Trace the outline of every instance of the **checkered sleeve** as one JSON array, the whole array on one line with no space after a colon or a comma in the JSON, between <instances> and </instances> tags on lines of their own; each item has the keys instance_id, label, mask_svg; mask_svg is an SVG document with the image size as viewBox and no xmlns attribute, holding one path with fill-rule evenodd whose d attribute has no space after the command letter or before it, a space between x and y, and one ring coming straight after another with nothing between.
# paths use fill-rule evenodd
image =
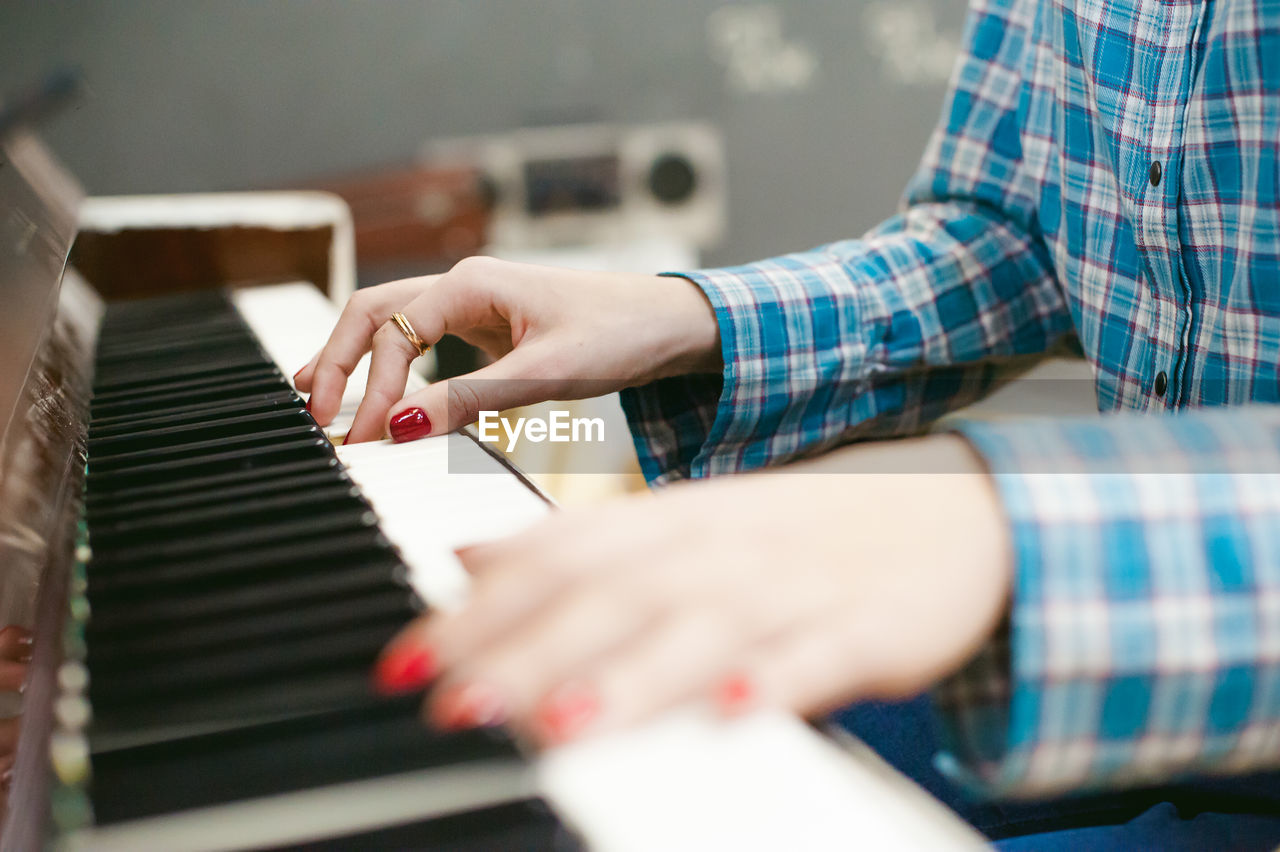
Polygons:
<instances>
[{"instance_id":1,"label":"checkered sleeve","mask_svg":"<svg viewBox=\"0 0 1280 852\"><path fill-rule=\"evenodd\" d=\"M859 438L892 436L920 430L935 418L980 396L999 373L982 359L1040 353L1070 331L1071 323L1043 238L1035 223L1034 183L1021 172L1018 108L1022 65L1033 4L1011 0L976 1L966 24L965 45L939 125L908 191L902 212L864 237L734 268L681 273L704 291L715 310L723 347L722 377L679 377L624 391L622 398L644 473L652 483L747 470L782 462Z\"/></svg>"},{"instance_id":2,"label":"checkered sleeve","mask_svg":"<svg viewBox=\"0 0 1280 852\"><path fill-rule=\"evenodd\" d=\"M1126 413L1093 420L963 424L960 429L985 458L992 472L1010 525L1015 566L1015 583L1007 630L965 669L945 682L938 691L949 746L941 756L941 768L993 795L1038 796L1068 790L1163 783L1187 774L1231 774L1280 767L1280 406L1251 406L1155 418Z\"/></svg>"}]
</instances>

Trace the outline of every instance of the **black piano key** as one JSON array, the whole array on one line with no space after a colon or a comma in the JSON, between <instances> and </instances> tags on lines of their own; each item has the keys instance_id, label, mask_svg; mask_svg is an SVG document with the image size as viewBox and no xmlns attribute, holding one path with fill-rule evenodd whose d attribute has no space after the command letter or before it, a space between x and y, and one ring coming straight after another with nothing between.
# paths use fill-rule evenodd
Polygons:
<instances>
[{"instance_id":1,"label":"black piano key","mask_svg":"<svg viewBox=\"0 0 1280 852\"><path fill-rule=\"evenodd\" d=\"M585 852L585 845L556 817L545 800L530 798L464 812L318 840L280 846L264 847L257 852L365 852L369 850L428 850L438 852Z\"/></svg>"},{"instance_id":2,"label":"black piano key","mask_svg":"<svg viewBox=\"0 0 1280 852\"><path fill-rule=\"evenodd\" d=\"M194 378L186 376L163 382L152 381L140 386L129 388L119 388L110 391L102 390L94 390L93 402L97 404L134 400L143 396L161 396L168 393L176 393L218 387L229 384L267 379L281 379L278 369L271 365L254 365L248 368Z\"/></svg>"},{"instance_id":3,"label":"black piano key","mask_svg":"<svg viewBox=\"0 0 1280 852\"><path fill-rule=\"evenodd\" d=\"M86 507L92 520L98 510L133 500L160 499L208 492L227 487L264 483L280 478L325 470L340 471L338 460L330 453L317 453L306 459L268 466L193 477L176 478L135 486L104 488L100 485L85 492Z\"/></svg>"},{"instance_id":4,"label":"black piano key","mask_svg":"<svg viewBox=\"0 0 1280 852\"><path fill-rule=\"evenodd\" d=\"M97 418L90 422L89 437L94 438L126 434L134 428L147 428L157 426L172 426L201 422L208 419L226 416L235 416L279 410L302 410L305 403L290 389L283 389L269 393L252 395L239 399L197 403L179 406L142 415L129 414L106 418Z\"/></svg>"},{"instance_id":5,"label":"black piano key","mask_svg":"<svg viewBox=\"0 0 1280 852\"><path fill-rule=\"evenodd\" d=\"M145 343L139 343L133 353L98 358L96 362L96 374L102 376L105 382L113 381L138 369L160 371L179 360L214 366L223 366L260 353L260 349L253 343L241 340L224 340L177 347L156 347L149 351L140 351L145 348Z\"/></svg>"},{"instance_id":6,"label":"black piano key","mask_svg":"<svg viewBox=\"0 0 1280 852\"><path fill-rule=\"evenodd\" d=\"M92 755L93 797L96 819L102 824L176 810L242 800L263 795L480 760L520 762L520 752L503 732L488 729L442 734L426 729L419 720L419 696L405 696L326 714L319 714L132 748L96 752Z\"/></svg>"},{"instance_id":7,"label":"black piano key","mask_svg":"<svg viewBox=\"0 0 1280 852\"><path fill-rule=\"evenodd\" d=\"M95 376L94 387L95 394L147 388L167 382L179 382L185 380L197 381L207 378L229 377L263 369L264 361L260 353L246 353L241 359L234 359L215 365L186 361L177 361L148 370L136 369L123 370L118 378L108 381L100 373Z\"/></svg>"},{"instance_id":8,"label":"black piano key","mask_svg":"<svg viewBox=\"0 0 1280 852\"><path fill-rule=\"evenodd\" d=\"M189 618L179 625L163 625L159 628L143 631L135 629L121 636L90 627L87 636L90 664L132 664L139 660L198 653L221 648L259 644L279 639L318 635L330 629L382 623L392 618L406 623L420 611L411 591L389 584L361 594L309 603L295 602L276 611L228 614L216 619Z\"/></svg>"},{"instance_id":9,"label":"black piano key","mask_svg":"<svg viewBox=\"0 0 1280 852\"><path fill-rule=\"evenodd\" d=\"M160 497L125 500L116 499L95 509L95 527L106 527L118 521L126 521L153 513L167 513L207 506L212 506L248 498L273 496L279 494L298 494L310 489L351 483L345 470L336 474L327 468L293 476L280 476L253 483L224 487L210 491L206 490L192 491Z\"/></svg>"},{"instance_id":10,"label":"black piano key","mask_svg":"<svg viewBox=\"0 0 1280 852\"><path fill-rule=\"evenodd\" d=\"M355 570L364 564L377 564L390 577L402 576L403 565L374 524L363 523L363 519L352 529L337 527L314 531L309 526L278 534L272 541L248 548L221 548L214 552L197 551L186 556L119 562L104 569L99 557L95 557L95 570L88 574L88 591L93 600L103 602L121 600L143 606L152 598L186 594L197 595L251 583L267 585L301 576L315 582L336 573Z\"/></svg>"},{"instance_id":11,"label":"black piano key","mask_svg":"<svg viewBox=\"0 0 1280 852\"><path fill-rule=\"evenodd\" d=\"M157 696L150 700L123 701L110 705L95 706L91 741L95 749L111 750L146 743L170 742L191 736L193 732L237 729L256 722L292 718L361 706L378 697L371 686L371 667L367 661L336 663L319 670L296 672L273 680L212 685L207 689L196 692Z\"/></svg>"},{"instance_id":12,"label":"black piano key","mask_svg":"<svg viewBox=\"0 0 1280 852\"><path fill-rule=\"evenodd\" d=\"M108 370L114 367L128 367L134 364L151 360L166 362L176 356L184 356L190 360L198 361L206 359L215 361L224 357L255 352L257 347L243 339L243 330L232 326L226 326L219 328L200 328L198 340L175 339L171 336L149 336L132 341L99 347L97 354L97 363Z\"/></svg>"},{"instance_id":13,"label":"black piano key","mask_svg":"<svg viewBox=\"0 0 1280 852\"><path fill-rule=\"evenodd\" d=\"M143 318L141 322L128 323L123 316L114 314L114 304L111 311L112 315L105 318L104 327L111 333L108 338L102 345L117 345L125 341L120 339L122 331L128 330L131 336L140 334L150 338L184 338L199 330L220 328L228 326L239 327L239 318L234 311L221 308L215 309L207 309L199 313L188 314L184 317L171 315L162 326L155 325L154 316Z\"/></svg>"},{"instance_id":14,"label":"black piano key","mask_svg":"<svg viewBox=\"0 0 1280 852\"><path fill-rule=\"evenodd\" d=\"M331 445L322 437L301 437L274 445L205 455L192 459L178 459L138 465L128 469L96 472L89 477L86 486L90 494L97 490L113 490L168 481L180 478L192 478L255 469L266 469L289 462L328 457L332 452ZM89 464L94 465L91 457Z\"/></svg>"},{"instance_id":15,"label":"black piano key","mask_svg":"<svg viewBox=\"0 0 1280 852\"><path fill-rule=\"evenodd\" d=\"M146 394L111 402L91 403L91 416L95 418L134 414L141 415L150 411L171 409L180 406L238 399L254 394L280 391L280 381L273 377L254 379L244 379L208 388L181 392Z\"/></svg>"},{"instance_id":16,"label":"black piano key","mask_svg":"<svg viewBox=\"0 0 1280 852\"><path fill-rule=\"evenodd\" d=\"M112 522L96 522L90 526L90 540L94 545L111 548L147 541L160 541L232 529L241 530L273 524L299 517L304 518L319 512L345 508L367 511L367 506L359 499L360 491L349 482L340 480L304 491L249 498L208 506L162 511Z\"/></svg>"},{"instance_id":17,"label":"black piano key","mask_svg":"<svg viewBox=\"0 0 1280 852\"><path fill-rule=\"evenodd\" d=\"M301 438L322 438L322 432L315 424L304 420L284 427L256 432L236 430L236 434L205 440L198 440L140 450L118 451L104 451L91 457L87 473L91 477L97 474L117 470L135 470L155 465L170 460L195 460L206 456L228 452L240 448L260 448L288 442Z\"/></svg>"},{"instance_id":18,"label":"black piano key","mask_svg":"<svg viewBox=\"0 0 1280 852\"><path fill-rule=\"evenodd\" d=\"M402 568L396 556L388 556L380 560L363 559L359 563L340 566L340 570L273 571L270 576L247 576L237 571L237 581L197 585L192 583L140 584L113 598L90 589L97 599L91 626L104 632L126 633L183 624L192 619L220 618L275 610L288 605L305 605L312 601L340 599L391 586L403 587L406 583L397 577Z\"/></svg>"},{"instance_id":19,"label":"black piano key","mask_svg":"<svg viewBox=\"0 0 1280 852\"><path fill-rule=\"evenodd\" d=\"M376 527L376 516L363 503L347 506L267 526L208 533L180 540L143 542L95 553L93 558L100 571L123 567L135 570L146 564L162 564L170 560L193 559L204 556L270 546L278 542L324 536L331 533Z\"/></svg>"},{"instance_id":20,"label":"black piano key","mask_svg":"<svg viewBox=\"0 0 1280 852\"><path fill-rule=\"evenodd\" d=\"M202 290L166 295L155 296L137 300L112 302L108 305L103 321L103 328L142 320L149 324L153 323L156 316L169 314L207 316L232 311L232 304L225 290Z\"/></svg>"},{"instance_id":21,"label":"black piano key","mask_svg":"<svg viewBox=\"0 0 1280 852\"><path fill-rule=\"evenodd\" d=\"M211 688L275 679L295 673L322 670L329 665L360 664L371 666L385 645L405 624L412 613L398 613L373 624L321 630L305 637L285 639L261 645L245 643L235 647L131 661L91 664L90 700L94 706L154 700L162 696L200 693Z\"/></svg>"}]
</instances>

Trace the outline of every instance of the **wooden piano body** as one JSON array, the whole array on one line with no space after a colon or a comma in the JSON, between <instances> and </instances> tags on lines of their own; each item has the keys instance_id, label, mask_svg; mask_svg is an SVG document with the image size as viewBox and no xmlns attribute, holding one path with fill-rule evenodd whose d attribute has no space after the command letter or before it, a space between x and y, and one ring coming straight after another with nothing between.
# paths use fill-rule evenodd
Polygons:
<instances>
[{"instance_id":1,"label":"wooden piano body","mask_svg":"<svg viewBox=\"0 0 1280 852\"><path fill-rule=\"evenodd\" d=\"M153 373L226 389L176 356L212 334L207 352L258 353L262 361L228 368L274 406L259 415L279 427L280 441L305 444L306 474L346 502L322 508L376 533L380 557L395 567L356 603L387 595L385 582L399 582L416 605L449 606L467 590L452 547L513 532L554 510L515 470L465 434L400 445L329 446L285 380L324 340L338 309L310 283L289 283L171 301L107 306L64 264L76 232L79 191L32 136L0 139L0 284L5 290L0 326L0 600L8 619L34 627L36 641L2 849L495 848L508 846L616 850L968 848L981 842L951 815L855 743L836 743L794 717L764 712L722 725L699 707L685 707L640 729L529 756L513 744L460 743L414 726L353 686L351 657L327 662L317 650L332 633L368 644L370 634L317 621L344 601L280 598L278 619L295 631L282 639L262 612L228 612L233 625L261 632L228 650L210 613L239 596L252 606L256 588L158 592L145 581L175 582L170 562L204 570L187 552L202 537L218 548L217 521L248 505L277 506L298 524L312 520L275 487L278 470L250 474L233 497L193 493L165 476L238 476L249 468L216 466L252 436L232 430L210 441L202 408L164 407L147 384L130 379L130 358L142 358ZM340 738L385 713L395 718L396 755L373 727L367 755L355 751L338 767L309 725L341 716ZM268 559L271 529L260 519L240 522L260 536L254 551L241 541L235 558ZM272 674L246 686L227 659ZM129 624L131 618L173 622L173 634ZM234 425L229 394L208 418ZM289 667L298 648L309 654L305 679ZM347 582L347 567L337 558L327 580ZM131 406L160 404L131 427ZM161 611L155 601L174 600L181 618ZM355 380L347 402L358 401L362 382ZM246 483L265 482L261 496Z\"/></svg>"}]
</instances>

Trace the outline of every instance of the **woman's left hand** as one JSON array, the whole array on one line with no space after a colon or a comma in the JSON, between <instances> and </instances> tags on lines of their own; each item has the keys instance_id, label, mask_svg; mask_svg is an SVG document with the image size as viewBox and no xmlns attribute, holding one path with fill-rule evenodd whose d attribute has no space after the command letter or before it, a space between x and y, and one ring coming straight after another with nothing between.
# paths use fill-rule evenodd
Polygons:
<instances>
[{"instance_id":1,"label":"woman's left hand","mask_svg":"<svg viewBox=\"0 0 1280 852\"><path fill-rule=\"evenodd\" d=\"M523 534L458 552L473 577L472 594L463 609L420 618L391 643L379 663L375 680L386 691L414 689L435 678L427 712L435 726L457 728L506 723L540 744L558 743L591 732L627 725L683 701L709 696L728 712L766 704L810 715L861 698L913 695L962 665L992 633L1004 611L1011 581L1007 536L992 485L967 444L957 437L942 436L841 451L855 463L899 471L928 454L969 473L828 473L804 464L780 473L743 476L674 487L656 497L631 497L594 510L562 512Z\"/></svg>"}]
</instances>

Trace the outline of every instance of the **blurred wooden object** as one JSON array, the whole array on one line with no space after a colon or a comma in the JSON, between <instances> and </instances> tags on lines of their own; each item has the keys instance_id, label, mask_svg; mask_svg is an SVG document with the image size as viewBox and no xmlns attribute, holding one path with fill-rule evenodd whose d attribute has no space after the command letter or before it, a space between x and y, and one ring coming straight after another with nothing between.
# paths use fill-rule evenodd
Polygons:
<instances>
[{"instance_id":1,"label":"blurred wooden object","mask_svg":"<svg viewBox=\"0 0 1280 852\"><path fill-rule=\"evenodd\" d=\"M303 280L311 282L336 301L343 302L355 289L355 251L351 213L342 199L326 192L271 192L99 197L87 198L81 210L80 231L71 255L71 264L106 298L131 298L219 287Z\"/></svg>"},{"instance_id":2,"label":"blurred wooden object","mask_svg":"<svg viewBox=\"0 0 1280 852\"><path fill-rule=\"evenodd\" d=\"M402 166L322 180L309 186L340 196L350 207L354 223L355 241L361 270L381 271L402 268L418 271L445 268L458 260L479 251L486 242L493 200L478 170L468 167Z\"/></svg>"}]
</instances>

